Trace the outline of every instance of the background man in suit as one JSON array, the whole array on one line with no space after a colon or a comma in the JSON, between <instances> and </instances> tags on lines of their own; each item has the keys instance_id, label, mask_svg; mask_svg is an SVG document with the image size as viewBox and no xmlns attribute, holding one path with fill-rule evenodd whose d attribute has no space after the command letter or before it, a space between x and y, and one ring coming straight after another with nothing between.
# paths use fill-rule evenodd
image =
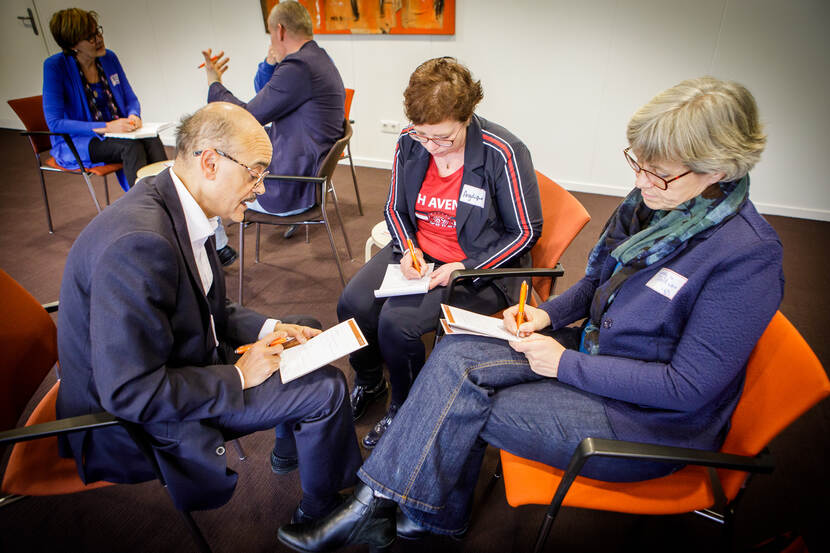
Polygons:
<instances>
[{"instance_id":1,"label":"background man in suit","mask_svg":"<svg viewBox=\"0 0 830 553\"><path fill-rule=\"evenodd\" d=\"M247 104L236 98L221 82L221 76L227 69L228 58L211 61L211 50L203 51L209 87L208 102L227 101L244 107L263 125L272 123L269 131L274 153L269 169L274 175L315 175L320 163L336 141L343 136L345 90L340 74L328 54L314 42L311 17L303 6L297 2L280 2L269 13L268 24L271 41L270 52L275 57L260 64L255 80L256 96ZM315 184L280 181L266 182L266 192L248 207L259 211L283 215L300 213L312 207L315 201ZM292 226L286 233L287 238L294 233Z\"/></svg>"},{"instance_id":2,"label":"background man in suit","mask_svg":"<svg viewBox=\"0 0 830 553\"><path fill-rule=\"evenodd\" d=\"M267 345L280 335L290 335L302 342L320 331L305 325L320 325L308 317L278 322L226 300L224 280L212 236L217 215L240 222L247 202L263 191L262 180L271 157L271 145L261 125L243 109L223 102L207 106L183 120L178 130L175 166L153 178L143 179L130 192L94 219L82 232L69 253L62 283L58 338L62 380L56 408L60 417L105 410L129 421L141 423L154 442L154 449L177 507L191 510L217 507L231 498L237 475L226 468L224 441L274 426L291 429L302 470L303 497L293 519L317 518L337 504L337 490L354 483L354 472L360 462L345 379L335 367L325 367L284 385L277 375L282 347ZM140 482L154 477L149 466L122 427L74 434L62 443L63 453L74 455L84 481ZM231 348L256 340L256 344L233 364ZM284 463L272 468L288 470Z\"/></svg>"}]
</instances>

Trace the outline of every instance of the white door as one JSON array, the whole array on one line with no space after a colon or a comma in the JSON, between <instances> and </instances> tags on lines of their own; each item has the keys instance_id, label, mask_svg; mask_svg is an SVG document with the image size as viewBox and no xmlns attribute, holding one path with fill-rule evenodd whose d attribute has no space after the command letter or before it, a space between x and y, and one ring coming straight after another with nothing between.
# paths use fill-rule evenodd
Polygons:
<instances>
[{"instance_id":1,"label":"white door","mask_svg":"<svg viewBox=\"0 0 830 553\"><path fill-rule=\"evenodd\" d=\"M48 17L44 28L33 0L3 0L0 4L0 70L3 76L0 80L0 127L23 129L22 124L7 103L9 99L38 95L42 93L42 71L44 58L57 51L50 35L48 39L51 46L47 47L48 23ZM52 48L52 53L46 48Z\"/></svg>"}]
</instances>

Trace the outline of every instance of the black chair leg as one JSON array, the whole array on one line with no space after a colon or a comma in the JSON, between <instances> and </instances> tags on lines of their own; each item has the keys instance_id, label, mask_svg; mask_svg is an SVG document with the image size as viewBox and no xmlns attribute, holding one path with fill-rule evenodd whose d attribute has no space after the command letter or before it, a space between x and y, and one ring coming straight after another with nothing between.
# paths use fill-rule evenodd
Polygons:
<instances>
[{"instance_id":1,"label":"black chair leg","mask_svg":"<svg viewBox=\"0 0 830 553\"><path fill-rule=\"evenodd\" d=\"M202 553L212 553L212 551L200 529L196 524L190 512L186 511L179 511L179 512L187 525L199 552Z\"/></svg>"},{"instance_id":2,"label":"black chair leg","mask_svg":"<svg viewBox=\"0 0 830 553\"><path fill-rule=\"evenodd\" d=\"M50 210L43 172L44 171L39 170L40 180L41 180L42 194L45 206L48 229L50 235L54 233Z\"/></svg>"}]
</instances>

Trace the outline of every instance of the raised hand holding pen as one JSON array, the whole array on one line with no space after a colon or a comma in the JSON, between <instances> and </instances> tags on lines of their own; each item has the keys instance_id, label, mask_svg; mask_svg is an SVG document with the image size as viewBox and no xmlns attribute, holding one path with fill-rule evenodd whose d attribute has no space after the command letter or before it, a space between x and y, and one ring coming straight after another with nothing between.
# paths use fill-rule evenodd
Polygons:
<instances>
[{"instance_id":1,"label":"raised hand holding pen","mask_svg":"<svg viewBox=\"0 0 830 553\"><path fill-rule=\"evenodd\" d=\"M228 68L229 58L224 57L224 51L220 51L214 58L211 48L206 50L202 51L205 61L204 61L208 85L210 85L216 82L221 82L221 77Z\"/></svg>"}]
</instances>

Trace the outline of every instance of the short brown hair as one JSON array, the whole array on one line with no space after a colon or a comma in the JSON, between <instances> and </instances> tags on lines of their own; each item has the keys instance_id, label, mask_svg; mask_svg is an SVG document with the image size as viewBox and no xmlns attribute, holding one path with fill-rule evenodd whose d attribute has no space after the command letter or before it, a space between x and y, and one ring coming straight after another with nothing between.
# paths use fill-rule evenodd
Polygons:
<instances>
[{"instance_id":1,"label":"short brown hair","mask_svg":"<svg viewBox=\"0 0 830 553\"><path fill-rule=\"evenodd\" d=\"M404 92L404 107L407 118L414 124L437 124L450 119L464 123L470 119L477 105L483 98L483 91L480 81L475 81L467 67L450 57L442 57L428 60L415 69Z\"/></svg>"},{"instance_id":2,"label":"short brown hair","mask_svg":"<svg viewBox=\"0 0 830 553\"><path fill-rule=\"evenodd\" d=\"M635 113L629 122L627 133L629 144L640 160L645 162L664 161L679 162L696 173L712 173L723 172L725 181L736 180L746 175L759 160L766 143L766 139L754 97L743 85L707 76L684 81L660 93Z\"/></svg>"},{"instance_id":3,"label":"short brown hair","mask_svg":"<svg viewBox=\"0 0 830 553\"><path fill-rule=\"evenodd\" d=\"M287 31L293 35L313 39L313 27L310 15L304 6L295 1L287 1L283 0L274 6L269 14L268 21L269 25L272 29L276 29L277 24L282 25Z\"/></svg>"},{"instance_id":4,"label":"short brown hair","mask_svg":"<svg viewBox=\"0 0 830 553\"><path fill-rule=\"evenodd\" d=\"M70 52L77 43L88 38L96 32L98 25L98 14L94 11L87 11L76 8L69 8L57 12L52 15L50 22L50 30L56 42L62 49L66 53Z\"/></svg>"}]
</instances>

